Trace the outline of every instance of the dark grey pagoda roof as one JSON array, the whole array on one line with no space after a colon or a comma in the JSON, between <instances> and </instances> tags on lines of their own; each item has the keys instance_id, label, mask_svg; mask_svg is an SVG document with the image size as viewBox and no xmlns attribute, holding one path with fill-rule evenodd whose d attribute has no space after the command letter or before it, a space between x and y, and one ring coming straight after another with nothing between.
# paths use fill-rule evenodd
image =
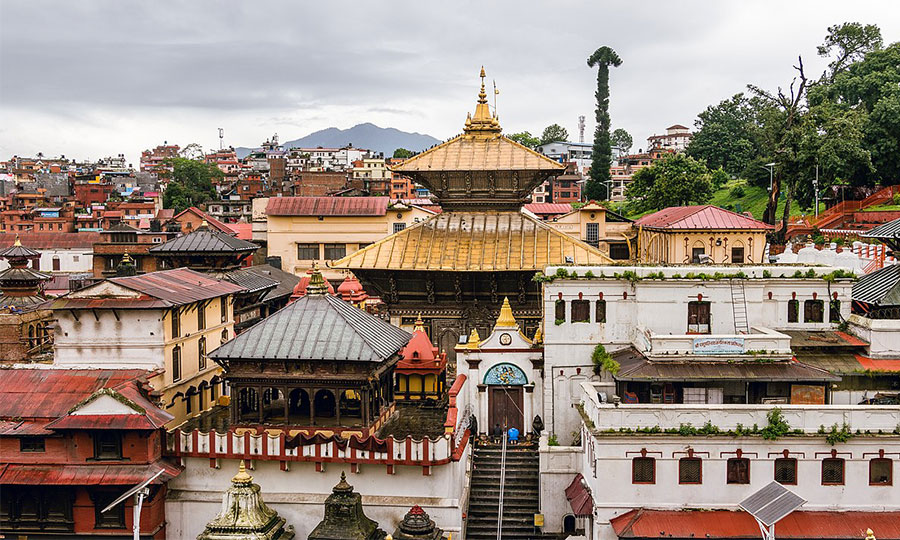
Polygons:
<instances>
[{"instance_id":1,"label":"dark grey pagoda roof","mask_svg":"<svg viewBox=\"0 0 900 540\"><path fill-rule=\"evenodd\" d=\"M224 272L221 276L221 278L243 287L251 294L263 291L275 289L280 283L276 280L254 272L248 268Z\"/></svg>"},{"instance_id":2,"label":"dark grey pagoda roof","mask_svg":"<svg viewBox=\"0 0 900 540\"><path fill-rule=\"evenodd\" d=\"M885 267L875 272L863 276L852 286L852 300L874 305L900 305L900 265L894 264Z\"/></svg>"},{"instance_id":3,"label":"dark grey pagoda roof","mask_svg":"<svg viewBox=\"0 0 900 540\"><path fill-rule=\"evenodd\" d=\"M408 343L412 335L331 295L307 294L247 330L211 353L210 358L220 361L247 359L254 360L312 360L381 362L390 358Z\"/></svg>"},{"instance_id":4,"label":"dark grey pagoda roof","mask_svg":"<svg viewBox=\"0 0 900 540\"><path fill-rule=\"evenodd\" d=\"M40 253L24 246L19 242L17 237L16 242L11 246L0 251L0 257L9 259L12 258L31 258L40 256Z\"/></svg>"},{"instance_id":5,"label":"dark grey pagoda roof","mask_svg":"<svg viewBox=\"0 0 900 540\"><path fill-rule=\"evenodd\" d=\"M226 233L206 227L201 227L192 232L173 239L149 249L150 252L160 254L197 253L229 253L252 252L259 249L258 245L235 237Z\"/></svg>"},{"instance_id":6,"label":"dark grey pagoda roof","mask_svg":"<svg viewBox=\"0 0 900 540\"><path fill-rule=\"evenodd\" d=\"M278 282L277 286L266 293L262 300L267 301L290 296L293 292L293 290L300 280L299 276L282 270L268 264L249 266L245 270L256 274L260 276L274 280Z\"/></svg>"}]
</instances>

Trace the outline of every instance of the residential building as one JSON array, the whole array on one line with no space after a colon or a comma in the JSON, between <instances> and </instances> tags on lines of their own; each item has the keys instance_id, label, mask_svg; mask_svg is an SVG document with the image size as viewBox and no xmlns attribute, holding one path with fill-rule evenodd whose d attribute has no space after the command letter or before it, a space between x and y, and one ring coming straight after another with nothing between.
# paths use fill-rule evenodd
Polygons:
<instances>
[{"instance_id":1,"label":"residential building","mask_svg":"<svg viewBox=\"0 0 900 540\"><path fill-rule=\"evenodd\" d=\"M349 185L349 179L346 172L323 171L303 171L294 176L292 191L285 194L288 195L306 197L315 197L328 196L347 188Z\"/></svg>"},{"instance_id":2,"label":"residential building","mask_svg":"<svg viewBox=\"0 0 900 540\"><path fill-rule=\"evenodd\" d=\"M573 207L572 203L542 203L534 202L523 205L523 210L529 212L542 221L550 221L556 218L572 211Z\"/></svg>"},{"instance_id":3,"label":"residential building","mask_svg":"<svg viewBox=\"0 0 900 540\"><path fill-rule=\"evenodd\" d=\"M229 198L207 203L207 214L223 222L232 223L240 221L249 222L251 218L251 208L252 204L251 200L242 200L235 196L230 196Z\"/></svg>"},{"instance_id":4,"label":"residential building","mask_svg":"<svg viewBox=\"0 0 900 540\"><path fill-rule=\"evenodd\" d=\"M268 257L280 257L283 269L301 276L317 261L322 268L327 268L327 262L338 260L389 235L402 231L434 215L433 212L392 200L388 197L277 197L268 199L266 210L266 236ZM335 270L325 270L326 279L341 280L347 273Z\"/></svg>"},{"instance_id":5,"label":"residential building","mask_svg":"<svg viewBox=\"0 0 900 540\"><path fill-rule=\"evenodd\" d=\"M390 196L393 199L412 199L417 197L417 187L410 178L393 171L391 175ZM387 161L390 169L402 163L405 159L397 158L389 158Z\"/></svg>"},{"instance_id":6,"label":"residential building","mask_svg":"<svg viewBox=\"0 0 900 540\"><path fill-rule=\"evenodd\" d=\"M700 263L729 264L764 264L766 236L774 227L748 216L710 205L671 207L639 218L633 225L638 229L638 256L641 261L652 264L663 263L673 264Z\"/></svg>"},{"instance_id":7,"label":"residential building","mask_svg":"<svg viewBox=\"0 0 900 540\"><path fill-rule=\"evenodd\" d=\"M563 174L549 180L550 192L550 202L557 203L576 203L581 202L582 194L583 179L578 168L574 162L569 162Z\"/></svg>"},{"instance_id":8,"label":"residential building","mask_svg":"<svg viewBox=\"0 0 900 540\"><path fill-rule=\"evenodd\" d=\"M54 363L59 366L116 369L143 369L155 372L148 382L159 394L161 407L174 417L173 424L177 425L209 407L225 390L219 377L221 369L207 358L207 353L234 336L233 297L246 289L235 284L182 268L121 277L114 277L55 299L48 304L57 320L54 332Z\"/></svg>"},{"instance_id":9,"label":"residential building","mask_svg":"<svg viewBox=\"0 0 900 540\"><path fill-rule=\"evenodd\" d=\"M100 240L93 245L93 275L98 278L111 277L116 275L118 268L126 254L134 263L137 273L143 273L152 272L158 269L156 257L149 252L150 248L163 243L177 234L176 232L162 231L149 231L139 230L123 223L121 223L99 233Z\"/></svg>"},{"instance_id":10,"label":"residential building","mask_svg":"<svg viewBox=\"0 0 900 540\"><path fill-rule=\"evenodd\" d=\"M21 243L39 254L32 264L35 270L46 272L83 273L90 273L93 269L93 245L101 240L101 234L96 232L42 232L28 232L15 234L10 233L0 234L0 249L12 246L18 237ZM0 269L8 268L8 263L0 260Z\"/></svg>"},{"instance_id":11,"label":"residential building","mask_svg":"<svg viewBox=\"0 0 900 540\"><path fill-rule=\"evenodd\" d=\"M0 528L7 537L26 538L130 538L134 525L134 498L130 497L107 512L102 511L126 490L149 480L148 492L143 498L137 531L141 538L159 540L166 539L166 483L181 472L181 467L161 456L165 444L163 427L173 417L157 407L146 385L150 372L136 369L56 369L43 366L32 368L14 368L0 370L0 499Z\"/></svg>"},{"instance_id":12,"label":"residential building","mask_svg":"<svg viewBox=\"0 0 900 540\"><path fill-rule=\"evenodd\" d=\"M570 205L567 213L553 217L547 224L557 230L580 240L596 248L613 260L620 261L635 259L635 248L634 243L636 236L632 221L607 209L595 201L590 201L581 207L574 209Z\"/></svg>"},{"instance_id":13,"label":"residential building","mask_svg":"<svg viewBox=\"0 0 900 540\"><path fill-rule=\"evenodd\" d=\"M585 171L591 167L592 153L593 143L577 142L555 141L535 147L536 151L556 161L563 163L571 162L575 163L579 173ZM612 149L614 159L617 159L623 153L621 149L614 146Z\"/></svg>"},{"instance_id":14,"label":"residential building","mask_svg":"<svg viewBox=\"0 0 900 540\"><path fill-rule=\"evenodd\" d=\"M140 168L140 172L154 173L158 175L161 173L166 173L172 171L165 161L179 156L180 148L178 145L169 145L167 141L151 150L144 150L141 155Z\"/></svg>"},{"instance_id":15,"label":"residential building","mask_svg":"<svg viewBox=\"0 0 900 540\"><path fill-rule=\"evenodd\" d=\"M371 159L368 158L356 161L355 160L351 179L356 183L362 183L364 191L371 195L389 195L391 191L391 183L393 175L383 158Z\"/></svg>"},{"instance_id":16,"label":"residential building","mask_svg":"<svg viewBox=\"0 0 900 540\"><path fill-rule=\"evenodd\" d=\"M678 124L666 128L665 134L659 135L654 134L648 137L648 149L652 150L656 149L671 150L677 152L683 152L689 143L693 135L688 127Z\"/></svg>"}]
</instances>

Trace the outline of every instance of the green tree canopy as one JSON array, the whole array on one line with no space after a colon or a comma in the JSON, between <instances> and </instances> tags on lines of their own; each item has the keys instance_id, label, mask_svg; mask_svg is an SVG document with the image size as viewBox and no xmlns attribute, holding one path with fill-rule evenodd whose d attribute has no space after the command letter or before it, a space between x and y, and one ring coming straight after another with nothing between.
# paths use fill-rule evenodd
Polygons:
<instances>
[{"instance_id":1,"label":"green tree canopy","mask_svg":"<svg viewBox=\"0 0 900 540\"><path fill-rule=\"evenodd\" d=\"M544 129L540 141L541 145L559 141L564 142L568 140L568 135L567 130L559 125L554 123Z\"/></svg>"},{"instance_id":2,"label":"green tree canopy","mask_svg":"<svg viewBox=\"0 0 900 540\"><path fill-rule=\"evenodd\" d=\"M618 147L626 154L628 153L633 144L633 138L624 128L617 128L612 133L610 138L612 145Z\"/></svg>"},{"instance_id":3,"label":"green tree canopy","mask_svg":"<svg viewBox=\"0 0 900 540\"><path fill-rule=\"evenodd\" d=\"M820 56L833 58L829 66L831 77L844 70L846 66L863 59L868 52L881 48L883 41L880 29L875 25L863 25L857 22L850 22L829 27L827 35L823 44L817 47L817 51Z\"/></svg>"},{"instance_id":4,"label":"green tree canopy","mask_svg":"<svg viewBox=\"0 0 900 540\"><path fill-rule=\"evenodd\" d=\"M615 51L609 47L604 46L597 49L587 60L588 67L597 67L597 89L595 93L596 103L596 125L592 150L592 163L590 173L590 179L585 183L584 194L587 200L601 200L608 197L608 183L611 179L610 169L612 158L610 135L609 94L609 66L617 67L623 62Z\"/></svg>"},{"instance_id":5,"label":"green tree canopy","mask_svg":"<svg viewBox=\"0 0 900 540\"><path fill-rule=\"evenodd\" d=\"M524 131L517 133L511 134L506 137L510 139L529 148L534 148L541 144L541 140L539 138L535 137L528 131Z\"/></svg>"},{"instance_id":6,"label":"green tree canopy","mask_svg":"<svg viewBox=\"0 0 900 540\"><path fill-rule=\"evenodd\" d=\"M186 158L178 157L167 161L173 170L163 195L163 207L175 209L176 213L189 207L201 204L216 197L213 181L224 177L222 171L214 164Z\"/></svg>"},{"instance_id":7,"label":"green tree canopy","mask_svg":"<svg viewBox=\"0 0 900 540\"><path fill-rule=\"evenodd\" d=\"M709 108L699 114L695 124L697 129L686 150L688 155L703 162L711 169L722 168L728 173L737 175L743 172L751 160L760 153L760 145L757 121L760 103L740 93Z\"/></svg>"},{"instance_id":8,"label":"green tree canopy","mask_svg":"<svg viewBox=\"0 0 900 540\"><path fill-rule=\"evenodd\" d=\"M635 173L626 193L632 206L642 211L657 210L673 206L705 203L711 194L711 174L703 163L683 154L670 154L648 167L641 169Z\"/></svg>"},{"instance_id":9,"label":"green tree canopy","mask_svg":"<svg viewBox=\"0 0 900 540\"><path fill-rule=\"evenodd\" d=\"M397 148L393 153L393 158L407 159L417 154L410 150L403 148Z\"/></svg>"}]
</instances>

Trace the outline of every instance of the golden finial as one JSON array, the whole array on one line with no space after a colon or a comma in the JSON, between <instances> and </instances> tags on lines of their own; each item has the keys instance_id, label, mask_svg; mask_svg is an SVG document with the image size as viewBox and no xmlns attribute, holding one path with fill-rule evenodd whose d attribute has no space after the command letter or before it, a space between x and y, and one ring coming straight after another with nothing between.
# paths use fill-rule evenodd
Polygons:
<instances>
[{"instance_id":1,"label":"golden finial","mask_svg":"<svg viewBox=\"0 0 900 540\"><path fill-rule=\"evenodd\" d=\"M324 296L328 294L328 287L320 271L319 270L317 261L314 261L309 280L306 289L306 295L319 296Z\"/></svg>"},{"instance_id":2,"label":"golden finial","mask_svg":"<svg viewBox=\"0 0 900 540\"><path fill-rule=\"evenodd\" d=\"M484 80L486 76L483 66L480 73L481 81L481 86L474 114L469 116L465 122L464 133L472 137L487 139L496 137L502 131L498 121L492 114L486 98L487 97Z\"/></svg>"},{"instance_id":3,"label":"golden finial","mask_svg":"<svg viewBox=\"0 0 900 540\"><path fill-rule=\"evenodd\" d=\"M247 473L244 461L242 458L239 462L239 469L237 474L232 478L232 482L236 484L248 484L252 482L253 478L250 474Z\"/></svg>"},{"instance_id":4,"label":"golden finial","mask_svg":"<svg viewBox=\"0 0 900 540\"><path fill-rule=\"evenodd\" d=\"M425 332L424 321L423 321L421 316L421 312L419 312L417 316L417 318L414 324L414 332Z\"/></svg>"},{"instance_id":5,"label":"golden finial","mask_svg":"<svg viewBox=\"0 0 900 540\"><path fill-rule=\"evenodd\" d=\"M504 297L504 301L498 318L495 324L495 328L514 328L518 326L509 302L508 297Z\"/></svg>"},{"instance_id":6,"label":"golden finial","mask_svg":"<svg viewBox=\"0 0 900 540\"><path fill-rule=\"evenodd\" d=\"M872 529L867 529L866 531L866 535L867 535L865 540L876 540L876 538Z\"/></svg>"},{"instance_id":7,"label":"golden finial","mask_svg":"<svg viewBox=\"0 0 900 540\"><path fill-rule=\"evenodd\" d=\"M122 259L122 264L127 264L134 265L134 260L133 258L129 253L127 249L124 252Z\"/></svg>"},{"instance_id":8,"label":"golden finial","mask_svg":"<svg viewBox=\"0 0 900 540\"><path fill-rule=\"evenodd\" d=\"M468 341L466 347L468 349L478 349L480 341L480 337L476 328L473 328L469 336Z\"/></svg>"},{"instance_id":9,"label":"golden finial","mask_svg":"<svg viewBox=\"0 0 900 540\"><path fill-rule=\"evenodd\" d=\"M199 228L210 228L206 219L203 219Z\"/></svg>"},{"instance_id":10,"label":"golden finial","mask_svg":"<svg viewBox=\"0 0 900 540\"><path fill-rule=\"evenodd\" d=\"M22 246L19 235L17 234L15 238L14 245L16 247L20 247Z\"/></svg>"},{"instance_id":11,"label":"golden finial","mask_svg":"<svg viewBox=\"0 0 900 540\"><path fill-rule=\"evenodd\" d=\"M543 342L543 338L542 325L540 325L535 332L533 339L533 343L536 344L540 344Z\"/></svg>"}]
</instances>

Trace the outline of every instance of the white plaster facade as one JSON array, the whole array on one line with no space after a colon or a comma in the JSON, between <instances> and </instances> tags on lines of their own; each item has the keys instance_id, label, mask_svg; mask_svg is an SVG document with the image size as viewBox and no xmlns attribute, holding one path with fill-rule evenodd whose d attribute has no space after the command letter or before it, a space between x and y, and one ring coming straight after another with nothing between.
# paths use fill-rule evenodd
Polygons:
<instances>
[{"instance_id":1,"label":"white plaster facade","mask_svg":"<svg viewBox=\"0 0 900 540\"><path fill-rule=\"evenodd\" d=\"M93 270L93 250L92 246L83 246L85 247L67 248L66 249L60 248L36 249L40 254L40 270L44 272L77 273L91 273ZM0 261L0 271L9 268L9 262L4 259Z\"/></svg>"}]
</instances>

